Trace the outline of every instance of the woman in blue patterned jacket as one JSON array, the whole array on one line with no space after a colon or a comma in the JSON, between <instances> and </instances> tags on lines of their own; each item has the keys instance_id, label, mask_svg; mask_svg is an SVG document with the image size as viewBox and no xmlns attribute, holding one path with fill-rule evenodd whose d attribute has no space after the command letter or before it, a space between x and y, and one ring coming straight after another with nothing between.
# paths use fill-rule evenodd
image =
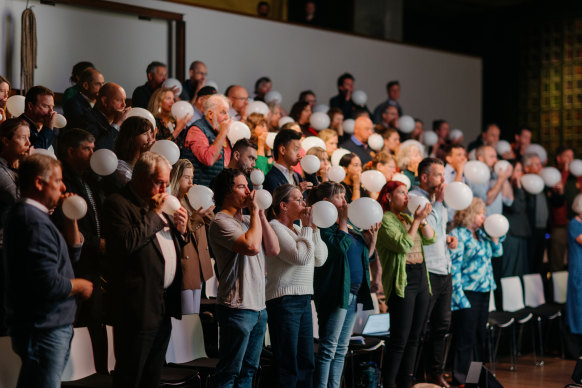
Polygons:
<instances>
[{"instance_id":1,"label":"woman in blue patterned jacket","mask_svg":"<svg viewBox=\"0 0 582 388\"><path fill-rule=\"evenodd\" d=\"M450 234L458 239L457 249L451 250L453 289L451 306L453 311L453 334L455 338L453 372L453 385L464 384L471 361L482 361L484 346L486 342L486 327L490 295L491 290L495 290L496 286L493 276L491 258L501 256L503 249L500 239L491 237L482 228L485 219L486 207L482 199L474 198L470 206L466 209L455 213L453 222L455 227Z\"/></svg>"}]
</instances>

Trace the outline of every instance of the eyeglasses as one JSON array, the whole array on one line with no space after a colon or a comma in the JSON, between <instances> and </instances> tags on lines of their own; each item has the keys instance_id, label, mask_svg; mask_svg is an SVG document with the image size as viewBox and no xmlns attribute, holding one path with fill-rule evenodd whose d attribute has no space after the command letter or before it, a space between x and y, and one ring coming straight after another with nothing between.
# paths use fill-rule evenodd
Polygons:
<instances>
[{"instance_id":1,"label":"eyeglasses","mask_svg":"<svg viewBox=\"0 0 582 388\"><path fill-rule=\"evenodd\" d=\"M307 202L302 198L298 199L291 199L286 202L288 202L295 201L293 202L298 202L299 204L303 204L301 203L305 204Z\"/></svg>"},{"instance_id":2,"label":"eyeglasses","mask_svg":"<svg viewBox=\"0 0 582 388\"><path fill-rule=\"evenodd\" d=\"M250 99L247 97L230 97L234 100L247 101Z\"/></svg>"}]
</instances>

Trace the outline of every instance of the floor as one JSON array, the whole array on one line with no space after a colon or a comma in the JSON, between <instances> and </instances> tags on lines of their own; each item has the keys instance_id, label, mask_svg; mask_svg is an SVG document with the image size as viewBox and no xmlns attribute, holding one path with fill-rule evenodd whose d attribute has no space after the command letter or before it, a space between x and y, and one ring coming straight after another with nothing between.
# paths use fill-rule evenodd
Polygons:
<instances>
[{"instance_id":1,"label":"floor","mask_svg":"<svg viewBox=\"0 0 582 388\"><path fill-rule=\"evenodd\" d=\"M518 359L517 370L511 371L508 359L500 359L497 364L495 373L496 377L505 388L529 388L533 387L556 388L564 388L565 385L572 382L571 377L575 364L575 360L564 360L557 357L545 357L543 366L536 366L532 355L524 355Z\"/></svg>"}]
</instances>

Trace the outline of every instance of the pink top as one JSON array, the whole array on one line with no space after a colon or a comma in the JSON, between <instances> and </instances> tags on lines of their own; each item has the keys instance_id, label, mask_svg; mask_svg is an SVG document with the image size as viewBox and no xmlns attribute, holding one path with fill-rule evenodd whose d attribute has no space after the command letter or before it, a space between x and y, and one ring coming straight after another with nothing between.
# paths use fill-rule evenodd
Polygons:
<instances>
[{"instance_id":1,"label":"pink top","mask_svg":"<svg viewBox=\"0 0 582 388\"><path fill-rule=\"evenodd\" d=\"M209 166L213 165L212 160L215 155L221 151L221 148L210 144L208 139L204 133L197 126L192 126L188 131L185 142L185 145L187 149L191 150L195 157L203 164ZM224 151L224 166L227 167L230 161L231 153L231 148L229 142L225 138Z\"/></svg>"}]
</instances>

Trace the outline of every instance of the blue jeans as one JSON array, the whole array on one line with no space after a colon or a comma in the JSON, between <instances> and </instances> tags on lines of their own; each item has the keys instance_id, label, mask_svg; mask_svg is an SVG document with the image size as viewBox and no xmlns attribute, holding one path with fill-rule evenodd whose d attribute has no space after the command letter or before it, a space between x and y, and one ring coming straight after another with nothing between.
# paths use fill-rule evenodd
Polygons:
<instances>
[{"instance_id":1,"label":"blue jeans","mask_svg":"<svg viewBox=\"0 0 582 388\"><path fill-rule=\"evenodd\" d=\"M230 387L251 388L253 377L258 367L265 337L267 318L267 310L258 311L228 308L217 304L216 309L216 317L218 321L220 330L219 341L219 361L216 368L216 387Z\"/></svg>"},{"instance_id":2,"label":"blue jeans","mask_svg":"<svg viewBox=\"0 0 582 388\"><path fill-rule=\"evenodd\" d=\"M319 347L316 359L314 385L318 388L330 387L331 388L339 388L343 371L345 356L347 352L355 321L356 315L356 295L350 293L348 301L348 309L337 308L324 320L319 320Z\"/></svg>"},{"instance_id":3,"label":"blue jeans","mask_svg":"<svg viewBox=\"0 0 582 388\"><path fill-rule=\"evenodd\" d=\"M21 357L22 365L19 375L17 388L39 387L48 388L57 388L61 386L61 378L69 356L70 346L73 335L73 329L72 325L68 325L52 329L32 329L26 332L12 333L11 337L13 350Z\"/></svg>"},{"instance_id":4,"label":"blue jeans","mask_svg":"<svg viewBox=\"0 0 582 388\"><path fill-rule=\"evenodd\" d=\"M292 388L296 387L307 388L312 387L313 381L314 359L313 328L311 306L311 295L287 295L267 301L267 305L269 328L278 387Z\"/></svg>"}]
</instances>

